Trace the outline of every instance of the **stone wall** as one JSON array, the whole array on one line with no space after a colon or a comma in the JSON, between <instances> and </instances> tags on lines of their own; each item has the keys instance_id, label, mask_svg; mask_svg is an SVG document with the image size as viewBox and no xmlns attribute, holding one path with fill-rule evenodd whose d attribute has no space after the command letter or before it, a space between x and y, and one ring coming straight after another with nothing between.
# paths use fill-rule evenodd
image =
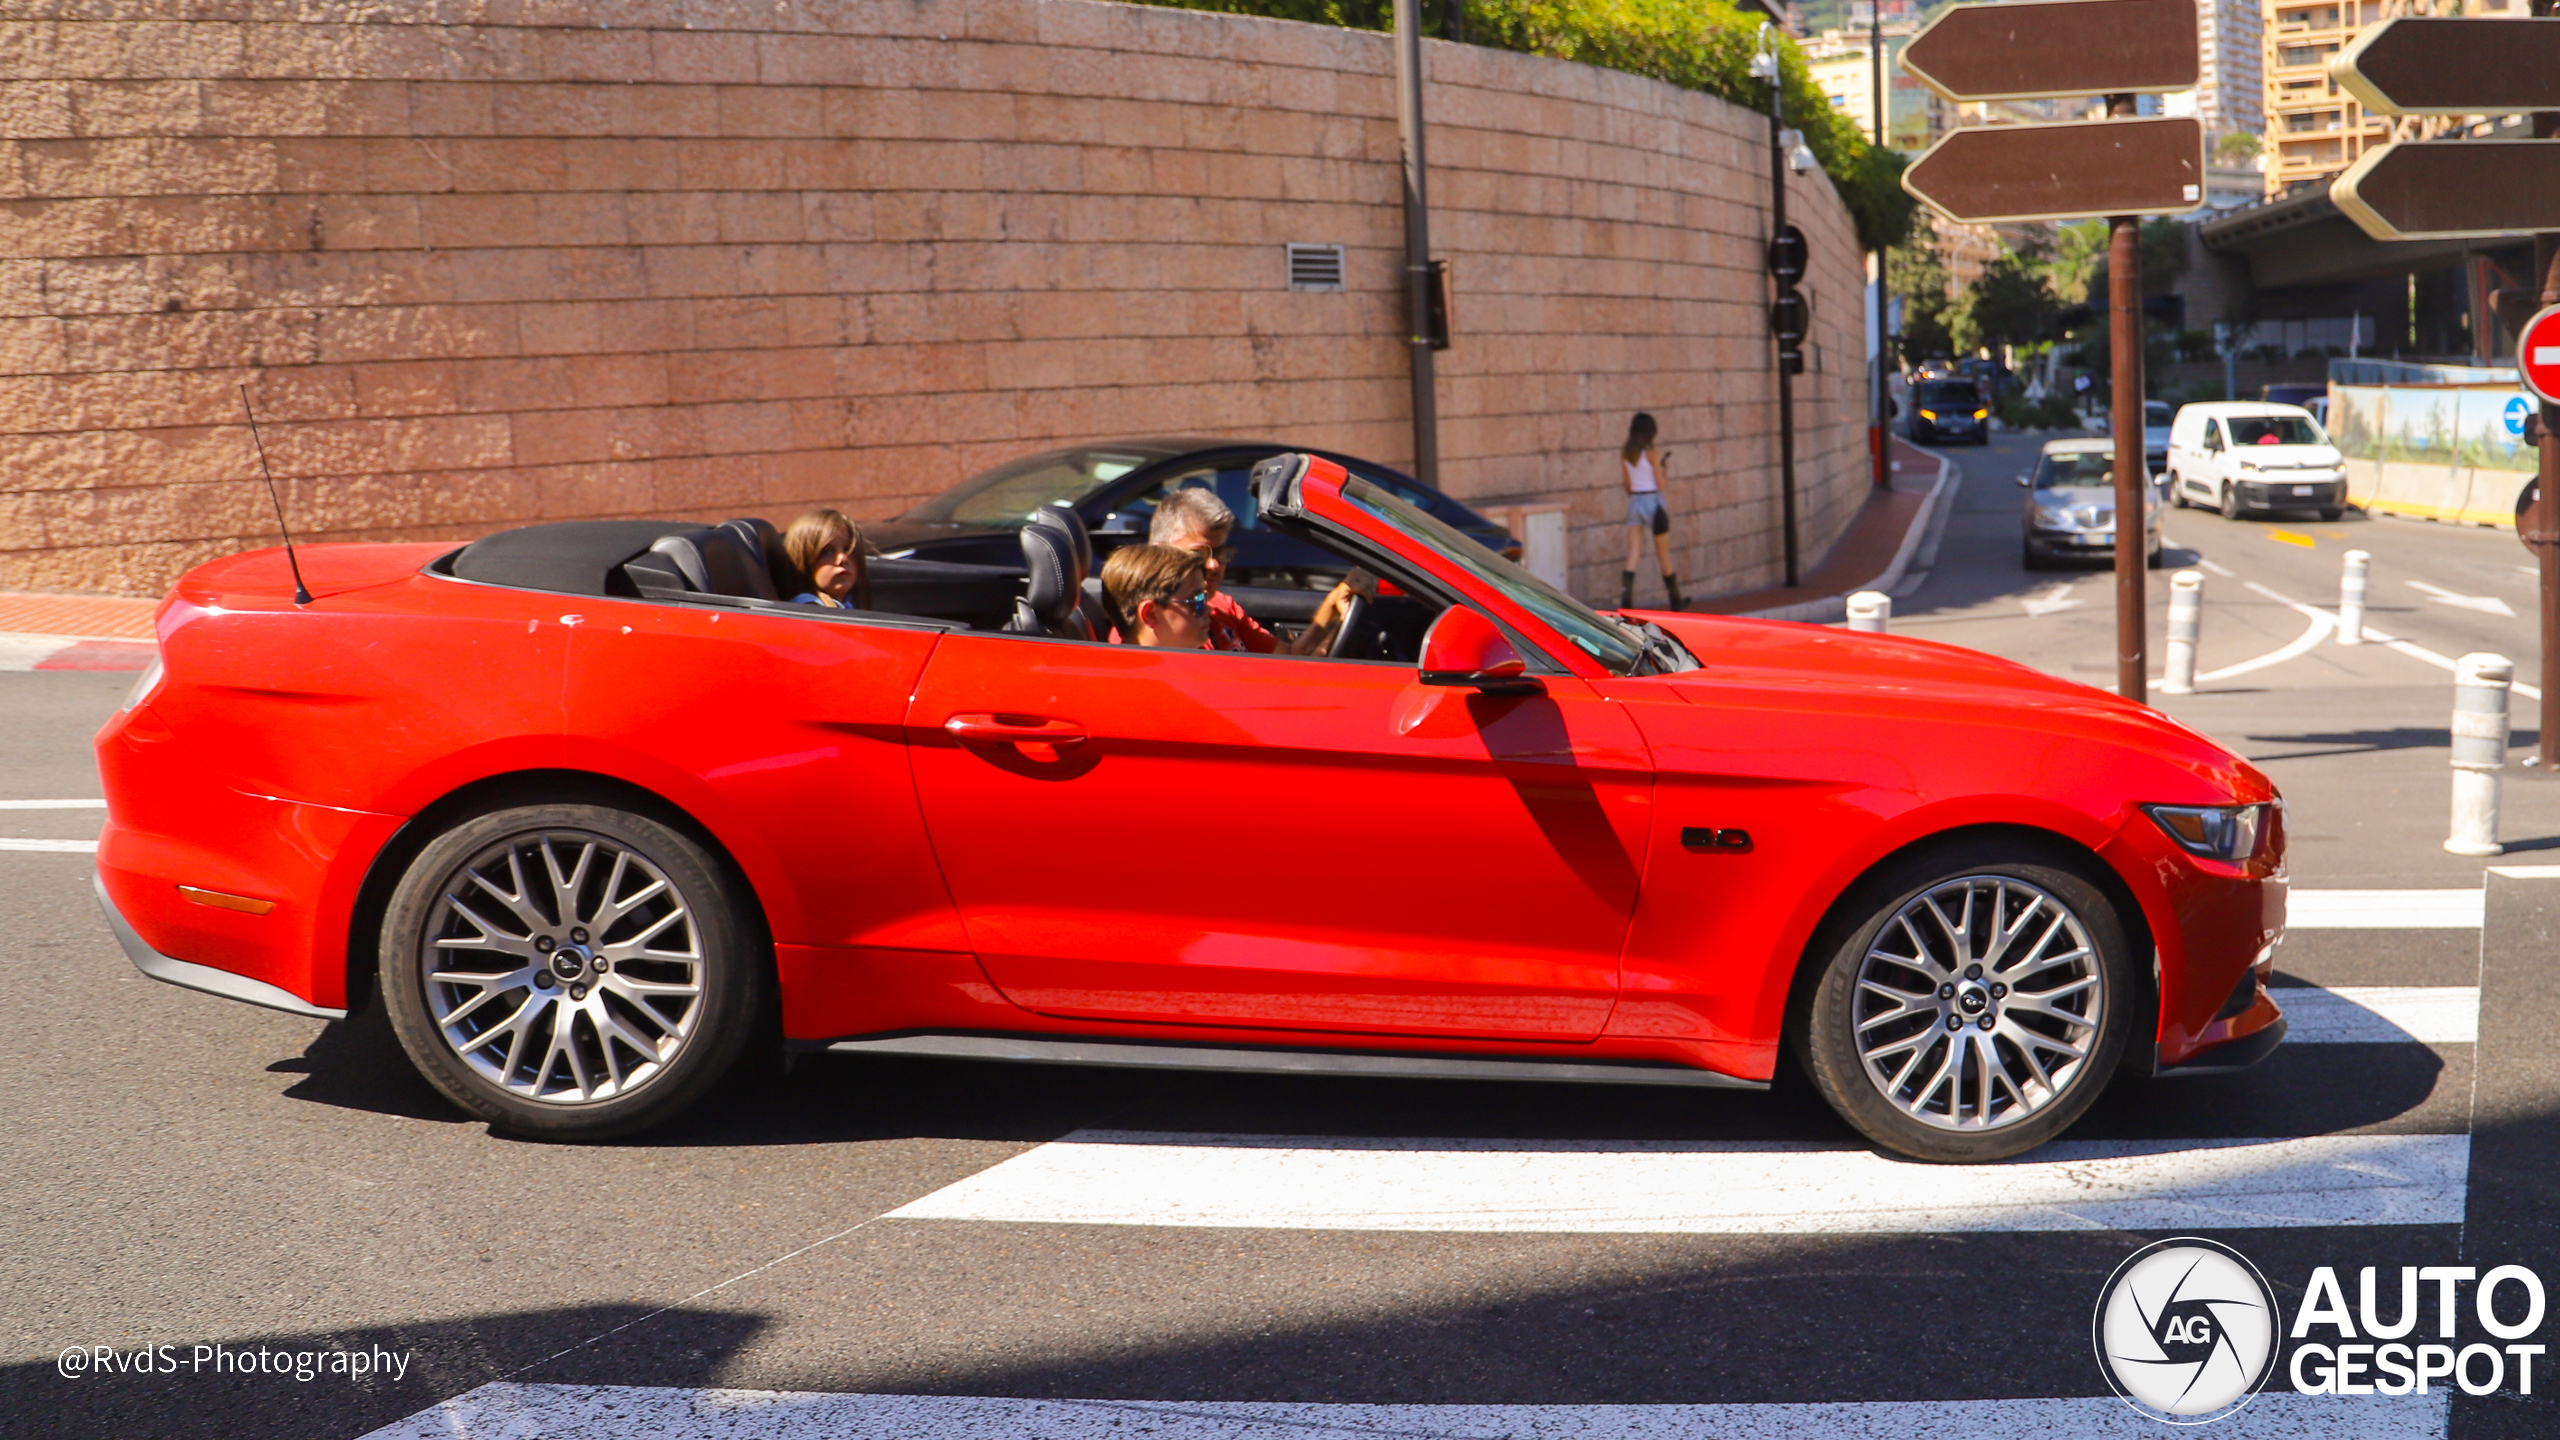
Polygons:
<instances>
[{"instance_id":1,"label":"stone wall","mask_svg":"<svg viewBox=\"0 0 2560 1440\"><path fill-rule=\"evenodd\" d=\"M1151 433L1269 436L1410 463L1391 42L1377 33L1080 0L162 0L75 8L110 19L0 21L0 587L153 594L190 563L271 540L274 524L240 408L248 384L296 526L311 538L462 538L528 519L790 513L814 502L885 516L996 461L1060 442ZM1567 501L1577 589L1613 598L1624 536L1614 447L1635 408L1662 418L1682 570L1709 593L1769 583L1777 571L1774 407L1764 317L1765 121L1727 103L1595 67L1433 42L1426 47L1436 251L1452 261L1456 346L1439 356L1443 485L1473 502ZM1812 239L1813 369L1797 386L1806 555L1818 558L1864 495L1859 263L1847 215L1820 174L1792 179L1792 215ZM1283 244L1348 246L1344 293L1289 292Z\"/></svg>"}]
</instances>

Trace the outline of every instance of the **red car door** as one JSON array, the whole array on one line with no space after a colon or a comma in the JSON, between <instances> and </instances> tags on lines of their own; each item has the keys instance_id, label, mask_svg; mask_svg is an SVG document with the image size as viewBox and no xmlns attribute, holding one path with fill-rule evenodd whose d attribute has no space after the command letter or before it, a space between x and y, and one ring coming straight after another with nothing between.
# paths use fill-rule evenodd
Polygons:
<instances>
[{"instance_id":1,"label":"red car door","mask_svg":"<svg viewBox=\"0 0 2560 1440\"><path fill-rule=\"evenodd\" d=\"M969 935L991 978L1014 1003L1049 1014L1150 1022L1495 1038L1586 1039L1599 1034L1612 1006L1648 831L1651 763L1622 707L1561 676L1542 695L1497 697L1419 684L1412 666L1078 643L988 634L949 634L934 650L908 713L911 752L928 830Z\"/></svg>"}]
</instances>

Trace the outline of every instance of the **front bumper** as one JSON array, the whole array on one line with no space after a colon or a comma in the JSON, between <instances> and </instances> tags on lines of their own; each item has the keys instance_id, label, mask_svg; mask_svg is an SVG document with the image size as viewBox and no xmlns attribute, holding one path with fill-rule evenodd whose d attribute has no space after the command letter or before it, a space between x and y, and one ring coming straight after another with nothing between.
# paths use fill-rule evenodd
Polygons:
<instances>
[{"instance_id":1,"label":"front bumper","mask_svg":"<svg viewBox=\"0 0 2560 1440\"><path fill-rule=\"evenodd\" d=\"M2265 509L2316 508L2341 507L2346 503L2346 481L2342 478L2311 481L2286 481L2261 478L2238 480L2234 487L2240 503L2248 508Z\"/></svg>"},{"instance_id":2,"label":"front bumper","mask_svg":"<svg viewBox=\"0 0 2560 1440\"><path fill-rule=\"evenodd\" d=\"M144 941L114 904L102 880L93 877L93 886L112 932L139 971L151 978L180 987L310 1018L344 1021L347 1011L317 1006L277 986L231 972L165 956Z\"/></svg>"}]
</instances>

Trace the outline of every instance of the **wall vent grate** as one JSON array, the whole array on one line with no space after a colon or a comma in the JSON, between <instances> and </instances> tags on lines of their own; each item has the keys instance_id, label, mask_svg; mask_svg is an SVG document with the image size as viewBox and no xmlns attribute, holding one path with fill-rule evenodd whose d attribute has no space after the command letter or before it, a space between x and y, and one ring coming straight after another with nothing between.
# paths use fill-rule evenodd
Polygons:
<instances>
[{"instance_id":1,"label":"wall vent grate","mask_svg":"<svg viewBox=\"0 0 2560 1440\"><path fill-rule=\"evenodd\" d=\"M1291 243L1286 245L1289 285L1290 290L1309 292L1339 292L1344 290L1344 247L1338 244L1309 244Z\"/></svg>"}]
</instances>

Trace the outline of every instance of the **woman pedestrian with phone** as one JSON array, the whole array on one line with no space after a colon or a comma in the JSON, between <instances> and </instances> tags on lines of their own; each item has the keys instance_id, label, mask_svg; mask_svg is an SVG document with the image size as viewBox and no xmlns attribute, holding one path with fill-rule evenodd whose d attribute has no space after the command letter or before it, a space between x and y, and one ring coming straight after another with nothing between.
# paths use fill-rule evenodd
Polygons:
<instances>
[{"instance_id":1,"label":"woman pedestrian with phone","mask_svg":"<svg viewBox=\"0 0 2560 1440\"><path fill-rule=\"evenodd\" d=\"M1622 572L1621 609L1633 607L1636 568L1640 560L1644 533L1650 528L1671 611L1684 609L1671 556L1669 536L1670 520L1661 495L1662 454L1653 448L1658 431L1656 421L1649 413L1639 412L1633 416L1621 454L1622 477L1629 495L1626 516L1628 535L1626 558Z\"/></svg>"}]
</instances>

